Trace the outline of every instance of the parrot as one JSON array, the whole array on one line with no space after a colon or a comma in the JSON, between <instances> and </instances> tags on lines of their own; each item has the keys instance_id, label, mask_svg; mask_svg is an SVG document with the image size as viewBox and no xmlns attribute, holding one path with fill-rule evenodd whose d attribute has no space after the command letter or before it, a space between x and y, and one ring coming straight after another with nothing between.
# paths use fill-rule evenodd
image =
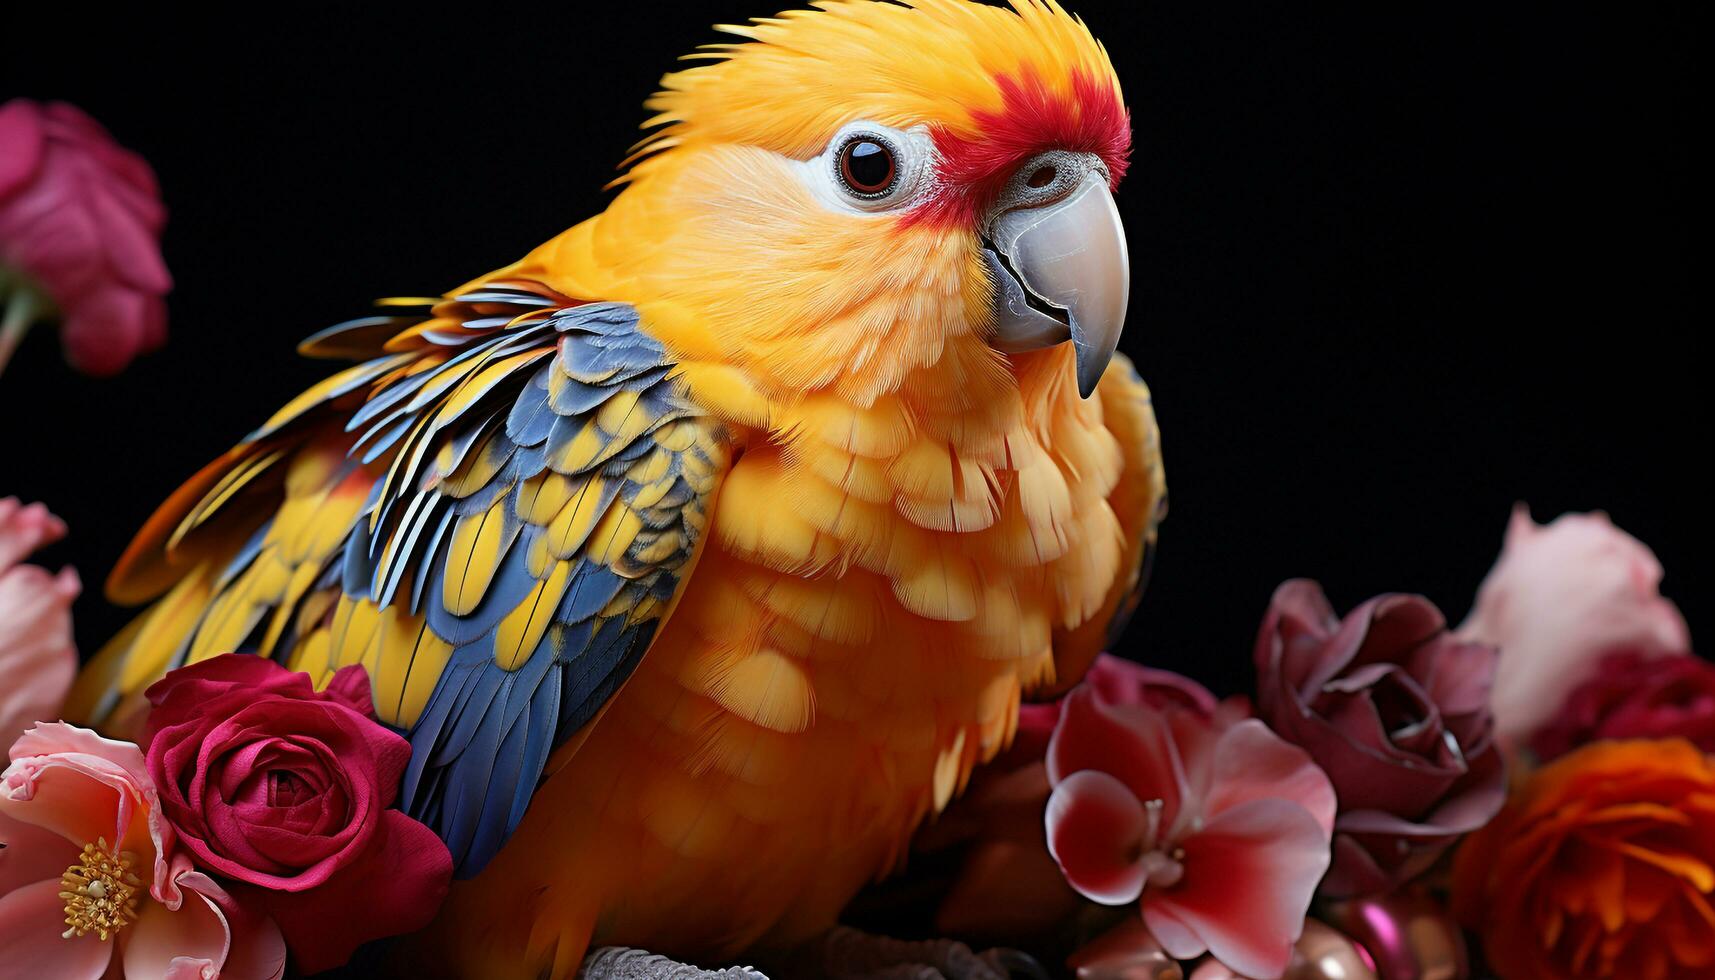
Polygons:
<instances>
[{"instance_id":1,"label":"parrot","mask_svg":"<svg viewBox=\"0 0 1715 980\"><path fill-rule=\"evenodd\" d=\"M695 65L665 76L606 207L506 266L439 295L382 299L370 314L309 336L299 353L341 363L177 489L144 524L106 581L111 600L146 607L82 671L68 713L113 734L140 730L150 683L182 665L237 651L271 658L324 684L341 667L366 668L377 718L410 740L399 806L445 840L458 875L427 939L439 968L464 976L573 977L588 950L619 944L707 963L805 942L831 928L854 893L903 865L914 830L944 810L979 766L1010 745L1024 699L1053 697L1073 684L1134 610L1165 509L1165 480L1150 393L1118 346L1129 299L1130 260L1114 196L1131 153L1131 120L1109 56L1085 23L1052 0L817 0L809 7L719 28L733 39L699 49Z\"/></svg>"}]
</instances>

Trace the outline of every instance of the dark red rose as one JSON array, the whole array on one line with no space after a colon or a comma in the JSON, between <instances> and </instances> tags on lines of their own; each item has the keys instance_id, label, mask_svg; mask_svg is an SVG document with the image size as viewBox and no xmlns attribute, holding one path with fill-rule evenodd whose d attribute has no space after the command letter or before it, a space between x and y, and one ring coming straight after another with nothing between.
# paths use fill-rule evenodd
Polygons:
<instances>
[{"instance_id":1,"label":"dark red rose","mask_svg":"<svg viewBox=\"0 0 1715 980\"><path fill-rule=\"evenodd\" d=\"M1594 740L1684 737L1707 753L1715 753L1715 665L1694 656L1660 657L1628 651L1609 654L1598 663L1595 675L1574 689L1550 722L1533 737L1530 746L1540 762L1547 762Z\"/></svg>"},{"instance_id":2,"label":"dark red rose","mask_svg":"<svg viewBox=\"0 0 1715 980\"><path fill-rule=\"evenodd\" d=\"M1458 837L1486 824L1505 802L1504 772L1488 700L1497 657L1493 648L1452 637L1440 612L1423 597L1393 594L1371 599L1340 620L1315 582L1293 579L1277 589L1254 651L1259 677L1258 714L1284 738L1303 747L1330 777L1338 797L1332 865L1322 885L1323 894L1336 897L1385 891L1422 872Z\"/></svg>"},{"instance_id":3,"label":"dark red rose","mask_svg":"<svg viewBox=\"0 0 1715 980\"><path fill-rule=\"evenodd\" d=\"M78 370L97 375L117 374L138 354L159 347L166 335L164 296L172 284L160 254L159 237L165 216L154 174L144 159L118 145L99 124L73 105L15 99L0 105L0 308L11 308L12 329L0 331L0 368L31 321L59 314L66 357Z\"/></svg>"},{"instance_id":4,"label":"dark red rose","mask_svg":"<svg viewBox=\"0 0 1715 980\"><path fill-rule=\"evenodd\" d=\"M315 972L343 964L361 943L422 928L433 918L447 890L452 871L450 853L435 833L392 807L411 751L406 740L373 720L369 681L362 667L340 669L324 691L315 691L307 674L292 672L269 660L247 655L225 655L173 671L145 692L153 707L146 725L147 762L160 794L161 811L201 867L230 879L278 923L301 971Z\"/></svg>"}]
</instances>

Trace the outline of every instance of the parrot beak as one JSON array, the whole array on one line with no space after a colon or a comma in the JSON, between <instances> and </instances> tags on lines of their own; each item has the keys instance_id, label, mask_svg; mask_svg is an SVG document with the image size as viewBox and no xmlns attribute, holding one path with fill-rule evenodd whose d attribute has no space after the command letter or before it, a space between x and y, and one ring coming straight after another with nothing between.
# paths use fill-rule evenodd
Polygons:
<instances>
[{"instance_id":1,"label":"parrot beak","mask_svg":"<svg viewBox=\"0 0 1715 980\"><path fill-rule=\"evenodd\" d=\"M994 347L1009 353L1050 347L1070 339L1074 346L1079 392L1087 399L1095 389L1119 342L1129 298L1129 262L1123 227L1104 174L1093 169L1084 174L1072 190L1049 204L1013 207L994 218L983 249L995 286L996 321Z\"/></svg>"}]
</instances>

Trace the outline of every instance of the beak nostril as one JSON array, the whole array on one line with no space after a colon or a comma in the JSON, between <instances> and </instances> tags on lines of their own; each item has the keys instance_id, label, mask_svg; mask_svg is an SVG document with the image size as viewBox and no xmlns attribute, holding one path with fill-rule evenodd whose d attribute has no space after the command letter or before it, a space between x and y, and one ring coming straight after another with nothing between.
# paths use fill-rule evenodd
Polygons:
<instances>
[{"instance_id":1,"label":"beak nostril","mask_svg":"<svg viewBox=\"0 0 1715 980\"><path fill-rule=\"evenodd\" d=\"M1040 189L1048 186L1053 183L1057 175L1054 165L1043 165L1034 170L1027 179L1028 186L1034 189Z\"/></svg>"}]
</instances>

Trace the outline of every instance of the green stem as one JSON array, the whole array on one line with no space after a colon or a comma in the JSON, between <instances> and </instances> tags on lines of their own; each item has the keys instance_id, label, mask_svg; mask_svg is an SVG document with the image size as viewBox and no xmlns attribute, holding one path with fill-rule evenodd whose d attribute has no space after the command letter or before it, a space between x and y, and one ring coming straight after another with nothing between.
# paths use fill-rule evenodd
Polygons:
<instances>
[{"instance_id":1,"label":"green stem","mask_svg":"<svg viewBox=\"0 0 1715 980\"><path fill-rule=\"evenodd\" d=\"M4 374L4 369L30 327L47 311L47 305L38 290L27 279L0 266L0 374Z\"/></svg>"}]
</instances>

